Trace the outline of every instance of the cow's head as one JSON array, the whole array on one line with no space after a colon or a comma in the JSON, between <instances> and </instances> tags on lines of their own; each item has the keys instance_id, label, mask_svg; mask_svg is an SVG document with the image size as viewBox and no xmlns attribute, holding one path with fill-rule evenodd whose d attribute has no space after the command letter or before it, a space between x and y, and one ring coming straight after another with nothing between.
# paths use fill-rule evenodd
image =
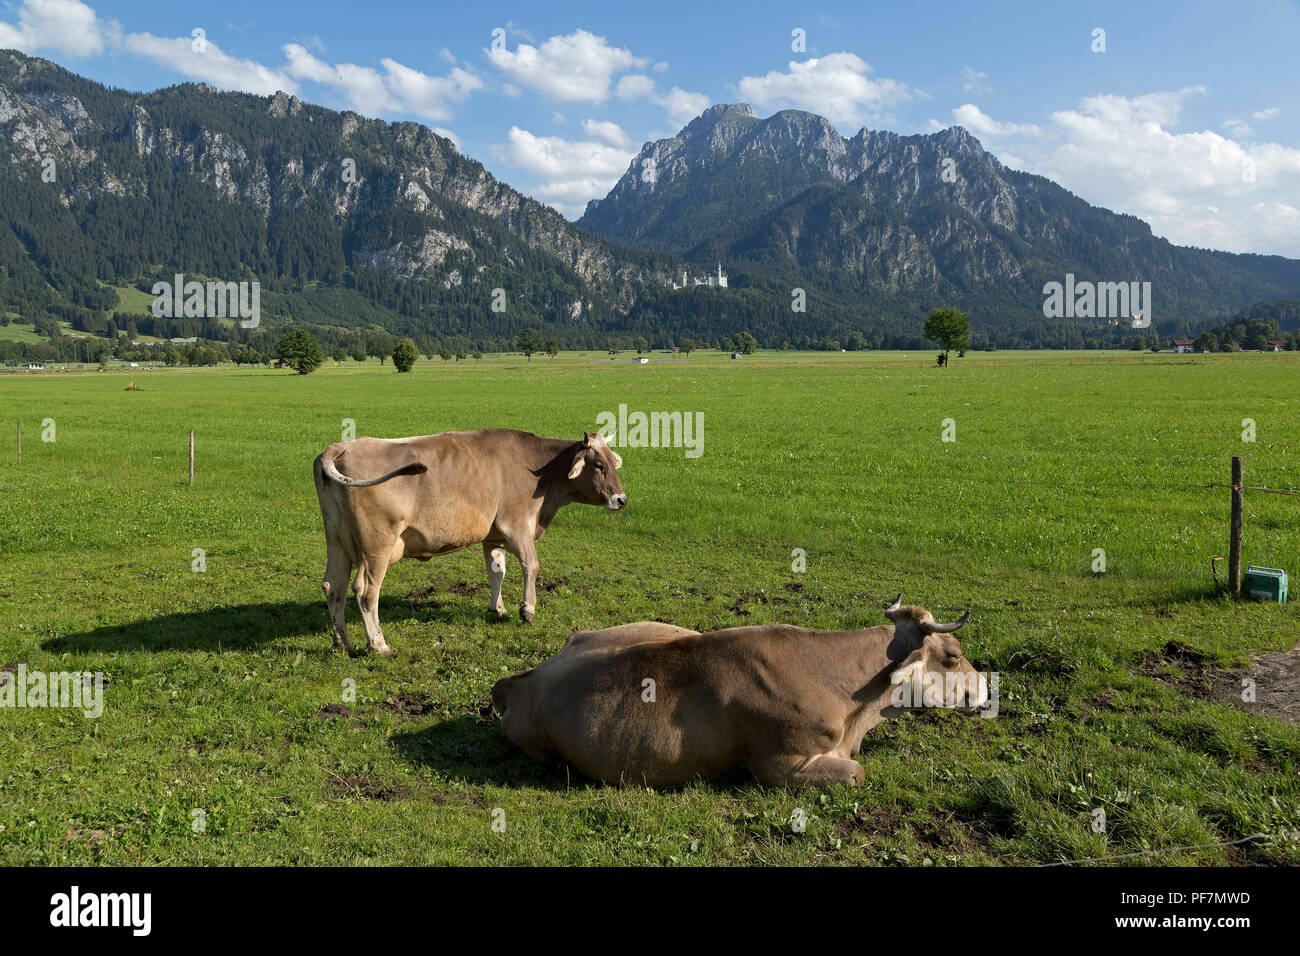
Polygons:
<instances>
[{"instance_id":1,"label":"cow's head","mask_svg":"<svg viewBox=\"0 0 1300 956\"><path fill-rule=\"evenodd\" d=\"M957 708L982 708L989 700L988 682L964 656L959 642L952 634L969 619L969 610L956 621L948 624L937 624L927 610L918 606L902 606L901 594L884 612L895 625L895 638L902 641L904 648L914 648L896 666L890 675L891 702L906 709L926 707Z\"/></svg>"},{"instance_id":2,"label":"cow's head","mask_svg":"<svg viewBox=\"0 0 1300 956\"><path fill-rule=\"evenodd\" d=\"M627 497L622 488L617 472L623 463L621 457L609 447L603 435L598 432L584 435L584 439L576 447L568 472L569 490L574 499L584 503L603 506L611 510L619 510L627 505Z\"/></svg>"}]
</instances>

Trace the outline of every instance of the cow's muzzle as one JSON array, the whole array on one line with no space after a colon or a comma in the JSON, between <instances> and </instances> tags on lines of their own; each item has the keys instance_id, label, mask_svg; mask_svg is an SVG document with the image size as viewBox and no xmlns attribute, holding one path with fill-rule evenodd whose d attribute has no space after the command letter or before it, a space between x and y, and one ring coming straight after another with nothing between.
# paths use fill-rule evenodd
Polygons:
<instances>
[{"instance_id":1,"label":"cow's muzzle","mask_svg":"<svg viewBox=\"0 0 1300 956\"><path fill-rule=\"evenodd\" d=\"M615 511L623 509L627 504L628 499L626 494L619 494L609 498L607 502L607 509Z\"/></svg>"}]
</instances>

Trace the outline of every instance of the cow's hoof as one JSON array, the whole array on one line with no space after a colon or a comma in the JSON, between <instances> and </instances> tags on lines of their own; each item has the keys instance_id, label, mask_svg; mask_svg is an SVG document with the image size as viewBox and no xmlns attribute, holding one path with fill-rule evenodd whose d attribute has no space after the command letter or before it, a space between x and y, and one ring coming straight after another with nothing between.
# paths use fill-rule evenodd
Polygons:
<instances>
[{"instance_id":1,"label":"cow's hoof","mask_svg":"<svg viewBox=\"0 0 1300 956\"><path fill-rule=\"evenodd\" d=\"M381 646L369 648L370 652L377 654L384 657L394 657L395 651L389 646L385 644Z\"/></svg>"},{"instance_id":2,"label":"cow's hoof","mask_svg":"<svg viewBox=\"0 0 1300 956\"><path fill-rule=\"evenodd\" d=\"M526 606L521 606L520 611L520 615L523 621L530 624L534 619L535 615L535 610Z\"/></svg>"}]
</instances>

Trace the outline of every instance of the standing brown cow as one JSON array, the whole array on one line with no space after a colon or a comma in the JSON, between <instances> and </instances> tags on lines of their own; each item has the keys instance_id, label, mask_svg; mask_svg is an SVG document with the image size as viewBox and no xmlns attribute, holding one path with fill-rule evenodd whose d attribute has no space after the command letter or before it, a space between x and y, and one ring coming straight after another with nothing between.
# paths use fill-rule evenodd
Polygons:
<instances>
[{"instance_id":1,"label":"standing brown cow","mask_svg":"<svg viewBox=\"0 0 1300 956\"><path fill-rule=\"evenodd\" d=\"M352 653L345 626L346 589L353 566L358 568L354 584L370 651L391 655L378 620L378 598L388 565L405 557L424 560L481 543L492 588L490 611L505 615L501 592L505 569L505 548L519 559L526 578L521 617L531 623L535 613L538 562L535 546L561 507L575 501L620 511L628 502L616 472L623 462L599 433L586 434L581 441L545 438L514 430L488 429L400 439L360 438L330 446L314 461L314 479L327 537L328 559L323 585L332 622L335 647Z\"/></svg>"}]
</instances>

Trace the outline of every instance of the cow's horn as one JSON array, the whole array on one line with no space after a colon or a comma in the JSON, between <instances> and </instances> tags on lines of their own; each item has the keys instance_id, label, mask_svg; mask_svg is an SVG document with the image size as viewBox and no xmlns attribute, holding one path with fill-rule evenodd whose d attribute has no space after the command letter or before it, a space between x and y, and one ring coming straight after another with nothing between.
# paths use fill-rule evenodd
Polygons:
<instances>
[{"instance_id":1,"label":"cow's horn","mask_svg":"<svg viewBox=\"0 0 1300 956\"><path fill-rule=\"evenodd\" d=\"M885 608L885 613L890 613L898 610L901 606L902 593L900 592L889 606Z\"/></svg>"},{"instance_id":2,"label":"cow's horn","mask_svg":"<svg viewBox=\"0 0 1300 956\"><path fill-rule=\"evenodd\" d=\"M948 624L938 624L931 621L922 624L922 629L927 633L952 633L966 623L970 615L970 611L968 610L957 620Z\"/></svg>"}]
</instances>

